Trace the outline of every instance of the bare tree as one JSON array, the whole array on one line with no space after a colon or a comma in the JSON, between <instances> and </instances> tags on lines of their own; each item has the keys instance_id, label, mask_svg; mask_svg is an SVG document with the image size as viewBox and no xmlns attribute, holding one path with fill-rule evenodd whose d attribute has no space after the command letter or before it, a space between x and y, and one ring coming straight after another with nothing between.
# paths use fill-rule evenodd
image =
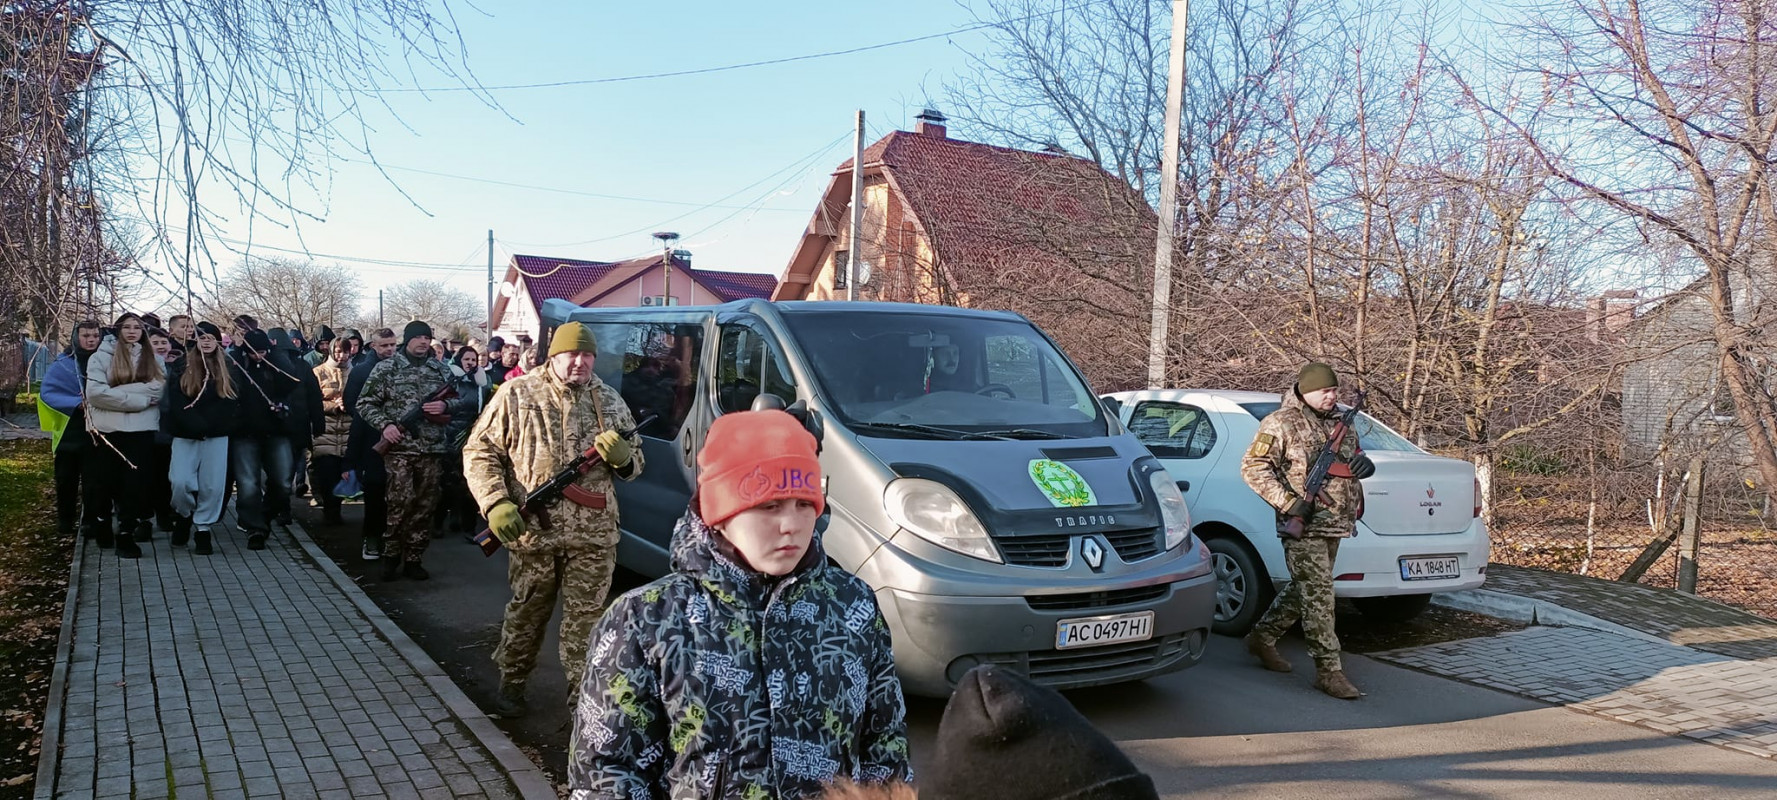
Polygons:
<instances>
[{"instance_id":1,"label":"bare tree","mask_svg":"<svg viewBox=\"0 0 1777 800\"><path fill-rule=\"evenodd\" d=\"M1576 200L1590 200L1609 210L1641 240L1679 243L1698 280L1692 291L1706 301L1710 320L1704 335L1765 493L1777 500L1777 410L1773 404L1774 353L1764 332L1773 319L1770 277L1777 264L1777 212L1770 166L1777 140L1777 86L1777 10L1763 0L1713 0L1648 7L1638 0L1599 3L1563 2L1550 5L1530 24L1521 62L1547 86L1547 102L1498 108L1499 115L1516 127L1549 171L1572 189Z\"/></svg>"},{"instance_id":2,"label":"bare tree","mask_svg":"<svg viewBox=\"0 0 1777 800\"><path fill-rule=\"evenodd\" d=\"M290 258L250 258L242 261L223 275L213 294L201 299L199 308L204 315L219 322L243 313L257 317L263 326L293 326L310 336L323 324L331 325L356 317L360 300L356 274L341 265L326 265Z\"/></svg>"},{"instance_id":3,"label":"bare tree","mask_svg":"<svg viewBox=\"0 0 1777 800\"><path fill-rule=\"evenodd\" d=\"M486 311L483 301L440 281L420 279L401 284L385 291L384 301L385 317L391 325L398 326L410 320L426 321L434 327L436 334L442 335L447 333L459 340L468 340L476 324L485 320Z\"/></svg>"}]
</instances>

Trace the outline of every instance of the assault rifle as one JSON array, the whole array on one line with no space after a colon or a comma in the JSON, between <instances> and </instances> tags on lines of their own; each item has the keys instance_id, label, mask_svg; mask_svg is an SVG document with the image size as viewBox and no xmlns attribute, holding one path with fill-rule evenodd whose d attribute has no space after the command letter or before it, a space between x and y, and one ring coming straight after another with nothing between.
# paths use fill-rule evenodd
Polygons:
<instances>
[{"instance_id":1,"label":"assault rifle","mask_svg":"<svg viewBox=\"0 0 1777 800\"><path fill-rule=\"evenodd\" d=\"M547 509L568 491L581 476L604 461L596 450L596 445L590 445L544 483L528 493L519 508L521 515L527 520L537 518L548 525ZM473 537L486 556L491 556L501 548L501 541L489 528L485 528ZM620 438L631 439L637 431L652 423L658 415L649 414L640 419L634 428L618 431Z\"/></svg>"},{"instance_id":2,"label":"assault rifle","mask_svg":"<svg viewBox=\"0 0 1777 800\"><path fill-rule=\"evenodd\" d=\"M449 423L449 414L431 414L423 411L423 406L428 403L446 401L458 397L454 382L447 382L445 385L431 393L408 409L394 424L405 435L410 435L422 421L429 421L439 425ZM373 446L373 450L380 455L385 455L391 446L387 441L379 438Z\"/></svg>"},{"instance_id":3,"label":"assault rifle","mask_svg":"<svg viewBox=\"0 0 1777 800\"><path fill-rule=\"evenodd\" d=\"M1286 516L1278 528L1279 536L1291 539L1300 539L1304 535L1307 518L1313 514L1314 506L1325 487L1337 460L1343 441L1350 433L1353 422L1363 405L1364 394L1360 389L1351 404L1340 414L1326 444L1317 455L1307 473L1302 496L1309 509L1303 516Z\"/></svg>"}]
</instances>

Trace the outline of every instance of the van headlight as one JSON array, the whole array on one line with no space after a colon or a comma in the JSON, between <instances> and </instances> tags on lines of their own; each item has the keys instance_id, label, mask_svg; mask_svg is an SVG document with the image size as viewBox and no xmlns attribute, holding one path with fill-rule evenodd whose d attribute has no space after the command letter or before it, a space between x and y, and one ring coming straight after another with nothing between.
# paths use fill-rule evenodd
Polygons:
<instances>
[{"instance_id":1,"label":"van headlight","mask_svg":"<svg viewBox=\"0 0 1777 800\"><path fill-rule=\"evenodd\" d=\"M1188 541L1190 534L1190 520L1186 500L1176 484L1167 472L1162 469L1149 472L1150 484L1159 501L1165 530L1164 549L1170 550Z\"/></svg>"},{"instance_id":2,"label":"van headlight","mask_svg":"<svg viewBox=\"0 0 1777 800\"><path fill-rule=\"evenodd\" d=\"M987 532L970 509L949 487L931 480L915 478L899 478L890 483L885 491L885 509L890 519L898 526L930 542L962 554L997 563L1003 563Z\"/></svg>"}]
</instances>

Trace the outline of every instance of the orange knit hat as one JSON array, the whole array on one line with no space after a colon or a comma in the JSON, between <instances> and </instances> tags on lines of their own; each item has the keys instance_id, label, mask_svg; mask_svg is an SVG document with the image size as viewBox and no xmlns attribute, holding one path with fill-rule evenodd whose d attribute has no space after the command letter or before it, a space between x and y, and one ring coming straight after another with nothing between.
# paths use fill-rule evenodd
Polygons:
<instances>
[{"instance_id":1,"label":"orange knit hat","mask_svg":"<svg viewBox=\"0 0 1777 800\"><path fill-rule=\"evenodd\" d=\"M779 499L805 499L814 503L818 511L824 511L825 501L815 439L798 420L780 409L726 413L711 424L698 459L700 469L697 483L699 511L705 523L714 528L746 509Z\"/></svg>"}]
</instances>

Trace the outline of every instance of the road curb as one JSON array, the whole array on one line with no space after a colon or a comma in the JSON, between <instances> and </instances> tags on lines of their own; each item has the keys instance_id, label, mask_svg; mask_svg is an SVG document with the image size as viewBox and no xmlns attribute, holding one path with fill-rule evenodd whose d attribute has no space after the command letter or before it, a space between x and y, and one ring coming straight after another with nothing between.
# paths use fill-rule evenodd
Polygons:
<instances>
[{"instance_id":1,"label":"road curb","mask_svg":"<svg viewBox=\"0 0 1777 800\"><path fill-rule=\"evenodd\" d=\"M536 765L466 695L434 660L398 627L338 565L318 547L300 524L293 522L285 527L296 542L397 651L424 679L455 717L459 719L508 776L524 800L558 800L559 796L553 785Z\"/></svg>"},{"instance_id":2,"label":"road curb","mask_svg":"<svg viewBox=\"0 0 1777 800\"><path fill-rule=\"evenodd\" d=\"M1432 594L1432 602L1438 605L1527 624L1584 628L1645 641L1669 645L1674 644L1663 638L1611 622L1546 601L1487 589L1473 589Z\"/></svg>"},{"instance_id":3,"label":"road curb","mask_svg":"<svg viewBox=\"0 0 1777 800\"><path fill-rule=\"evenodd\" d=\"M83 531L78 528L75 533L75 550L71 561L69 583L54 662L51 675L40 743L39 763L34 782L34 800L52 800L55 794L56 773L60 755L60 741L67 674L73 635L73 624L79 596L80 577L88 542Z\"/></svg>"}]
</instances>

